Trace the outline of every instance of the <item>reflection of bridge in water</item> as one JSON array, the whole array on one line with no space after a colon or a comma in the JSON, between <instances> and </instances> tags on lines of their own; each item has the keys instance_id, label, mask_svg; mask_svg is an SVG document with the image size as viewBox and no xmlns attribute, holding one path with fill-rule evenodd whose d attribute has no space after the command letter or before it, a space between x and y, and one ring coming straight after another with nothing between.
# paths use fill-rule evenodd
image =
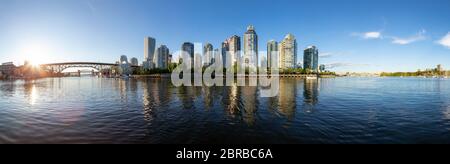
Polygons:
<instances>
[{"instance_id":1,"label":"reflection of bridge in water","mask_svg":"<svg viewBox=\"0 0 450 164\"><path fill-rule=\"evenodd\" d=\"M90 68L94 69L98 71L108 70L112 70L113 67L116 67L120 65L118 64L107 63L87 62L67 62L63 63L58 63L42 64L39 66L43 69L52 73L61 73L65 70L69 68ZM133 68L139 67L137 66L130 66Z\"/></svg>"}]
</instances>

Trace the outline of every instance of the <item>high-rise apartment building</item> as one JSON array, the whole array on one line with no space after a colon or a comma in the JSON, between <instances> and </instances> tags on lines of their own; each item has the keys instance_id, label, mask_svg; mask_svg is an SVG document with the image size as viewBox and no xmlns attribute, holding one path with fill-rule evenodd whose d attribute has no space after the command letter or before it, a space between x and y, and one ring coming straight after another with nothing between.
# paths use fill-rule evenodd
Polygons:
<instances>
[{"instance_id":1,"label":"high-rise apartment building","mask_svg":"<svg viewBox=\"0 0 450 164\"><path fill-rule=\"evenodd\" d=\"M246 32L244 35L244 51L243 62L247 64L248 64L249 67L256 68L258 67L258 62L259 64L258 57L258 37L255 30L254 25L253 27L252 25L248 27Z\"/></svg>"},{"instance_id":2,"label":"high-rise apartment building","mask_svg":"<svg viewBox=\"0 0 450 164\"><path fill-rule=\"evenodd\" d=\"M228 45L228 51L231 56L232 65L236 65L237 59L241 57L241 37L235 35L233 36L232 36L225 41Z\"/></svg>"},{"instance_id":3,"label":"high-rise apartment building","mask_svg":"<svg viewBox=\"0 0 450 164\"><path fill-rule=\"evenodd\" d=\"M297 58L297 43L295 38L296 37L289 33L279 45L279 65L280 69L285 69L296 68Z\"/></svg>"}]
</instances>

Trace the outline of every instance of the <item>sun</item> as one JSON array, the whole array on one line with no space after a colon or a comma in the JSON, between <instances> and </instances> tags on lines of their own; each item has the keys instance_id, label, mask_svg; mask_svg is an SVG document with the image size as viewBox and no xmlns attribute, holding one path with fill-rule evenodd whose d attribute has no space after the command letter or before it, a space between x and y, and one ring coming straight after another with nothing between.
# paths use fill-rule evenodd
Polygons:
<instances>
[{"instance_id":1,"label":"sun","mask_svg":"<svg viewBox=\"0 0 450 164\"><path fill-rule=\"evenodd\" d=\"M41 64L45 64L46 56L44 55L34 55L36 56L32 56L28 57L27 62L28 60L29 64L30 64L34 66L39 66Z\"/></svg>"},{"instance_id":2,"label":"sun","mask_svg":"<svg viewBox=\"0 0 450 164\"><path fill-rule=\"evenodd\" d=\"M40 66L41 64L45 64L44 63L35 59L30 59L26 61L29 62L29 63L31 66L36 67Z\"/></svg>"},{"instance_id":3,"label":"sun","mask_svg":"<svg viewBox=\"0 0 450 164\"><path fill-rule=\"evenodd\" d=\"M27 62L33 66L39 66L40 64L44 64L47 62L49 53L50 53L48 45L44 44L30 44L30 45L23 49L25 57L24 57Z\"/></svg>"}]
</instances>

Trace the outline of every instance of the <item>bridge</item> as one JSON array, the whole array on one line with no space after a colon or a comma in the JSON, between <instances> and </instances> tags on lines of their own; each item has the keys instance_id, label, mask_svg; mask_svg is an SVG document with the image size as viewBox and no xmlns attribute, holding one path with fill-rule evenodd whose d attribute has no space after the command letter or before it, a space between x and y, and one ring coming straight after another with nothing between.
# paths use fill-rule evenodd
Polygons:
<instances>
[{"instance_id":1,"label":"bridge","mask_svg":"<svg viewBox=\"0 0 450 164\"><path fill-rule=\"evenodd\" d=\"M58 63L42 64L39 66L42 68L53 73L61 73L65 70L69 68L90 68L94 69L98 71L101 71L105 69L112 69L112 67L119 66L119 64L106 63L88 62L66 62L62 63ZM133 68L139 67L137 66L130 66Z\"/></svg>"}]
</instances>

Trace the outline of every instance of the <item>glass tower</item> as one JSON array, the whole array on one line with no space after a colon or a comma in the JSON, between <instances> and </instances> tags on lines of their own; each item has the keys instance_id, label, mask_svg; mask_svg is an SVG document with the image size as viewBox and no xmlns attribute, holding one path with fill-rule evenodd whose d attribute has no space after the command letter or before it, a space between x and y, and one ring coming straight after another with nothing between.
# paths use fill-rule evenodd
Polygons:
<instances>
[{"instance_id":1,"label":"glass tower","mask_svg":"<svg viewBox=\"0 0 450 164\"><path fill-rule=\"evenodd\" d=\"M185 42L184 44L183 42L182 49L183 52L188 54L190 58L191 64L191 68L194 68L194 44L189 42Z\"/></svg>"},{"instance_id":2,"label":"glass tower","mask_svg":"<svg viewBox=\"0 0 450 164\"><path fill-rule=\"evenodd\" d=\"M144 40L144 60L147 61L153 61L153 59L155 51L156 45L155 46L156 42L156 40L155 39L150 37L146 37Z\"/></svg>"},{"instance_id":3,"label":"glass tower","mask_svg":"<svg viewBox=\"0 0 450 164\"><path fill-rule=\"evenodd\" d=\"M158 68L163 69L167 69L168 67L169 55L170 53L168 47L164 45L161 45L157 50L157 52L154 59L155 67Z\"/></svg>"},{"instance_id":4,"label":"glass tower","mask_svg":"<svg viewBox=\"0 0 450 164\"><path fill-rule=\"evenodd\" d=\"M318 49L314 46L310 46L304 50L304 69L306 69L310 70L314 72L318 72L319 67L318 62L319 54Z\"/></svg>"}]
</instances>

